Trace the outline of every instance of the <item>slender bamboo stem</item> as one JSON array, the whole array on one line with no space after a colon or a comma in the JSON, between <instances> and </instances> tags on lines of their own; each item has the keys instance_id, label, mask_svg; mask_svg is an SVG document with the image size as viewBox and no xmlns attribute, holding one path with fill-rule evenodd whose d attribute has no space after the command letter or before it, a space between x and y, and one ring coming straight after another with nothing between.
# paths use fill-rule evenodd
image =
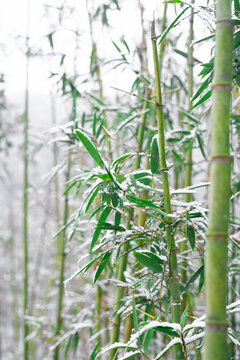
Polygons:
<instances>
[{"instance_id":1,"label":"slender bamboo stem","mask_svg":"<svg viewBox=\"0 0 240 360\"><path fill-rule=\"evenodd\" d=\"M60 245L61 257L59 276L58 293L57 308L56 327L55 334L58 336L62 327L62 310L63 306L64 284L64 280L65 262L66 254L65 250L66 236L66 230L64 229L61 234L61 238L60 236L61 242L58 244ZM65 226L67 223L68 218L69 214L69 204L68 193L65 194L64 203L64 212L63 225ZM69 149L68 152L67 168L66 175L66 182L67 184L70 178L71 160L71 149ZM53 358L54 360L58 360L59 356L59 351L60 345L55 348Z\"/></svg>"},{"instance_id":2,"label":"slender bamboo stem","mask_svg":"<svg viewBox=\"0 0 240 360\"><path fill-rule=\"evenodd\" d=\"M161 82L162 70L163 58L165 50L165 46L166 44L165 40L161 42L159 52L159 74L160 80ZM164 6L164 10L163 14L162 23L161 33L163 33L164 32L166 28L167 14L167 3L165 3Z\"/></svg>"},{"instance_id":3,"label":"slender bamboo stem","mask_svg":"<svg viewBox=\"0 0 240 360\"><path fill-rule=\"evenodd\" d=\"M231 0L218 0L216 12L216 48L214 68L214 77L212 101L212 120L211 161L210 178L211 182L209 198L209 222L207 236L206 257L205 264L206 298L206 315L207 313L204 358L206 360L214 359L223 360L228 359L227 334L227 330L228 324L226 314L226 310L228 290L227 282L228 244L229 212L230 186L231 160L229 152L229 117L231 96L232 80L232 40L233 24L231 18Z\"/></svg>"},{"instance_id":4,"label":"slender bamboo stem","mask_svg":"<svg viewBox=\"0 0 240 360\"><path fill-rule=\"evenodd\" d=\"M23 236L24 268L23 291L23 356L24 360L28 360L28 343L27 339L28 333L28 326L26 317L28 314L28 183L29 185L28 176L28 168L29 164L28 151L29 142L28 138L29 118L29 61L30 57L29 38L29 0L27 0L27 24L26 47L26 77L25 100L24 127L24 145L23 149L24 153L24 173L23 196Z\"/></svg>"},{"instance_id":5,"label":"slender bamboo stem","mask_svg":"<svg viewBox=\"0 0 240 360\"><path fill-rule=\"evenodd\" d=\"M95 56L94 55L95 61L95 72L96 74L99 91L99 96L101 101L104 102L103 86L101 72L99 59L97 51L97 46L93 36L93 27L92 22L93 24L92 17L90 11L88 11L90 29L90 33L92 42L92 50ZM113 159L112 154L111 143L108 136L106 136L106 140L108 148L108 155L111 163ZM103 109L102 114L103 114L104 126L108 127L108 124L106 112ZM88 0L87 1L87 6L88 4Z\"/></svg>"},{"instance_id":6,"label":"slender bamboo stem","mask_svg":"<svg viewBox=\"0 0 240 360\"><path fill-rule=\"evenodd\" d=\"M158 125L158 139L160 159L160 168L163 187L164 199L164 206L167 214L172 214L170 192L168 178L168 170L166 160L165 144L164 125L163 120L162 101L161 88L159 74L159 65L156 41L157 41L155 31L155 24L153 20L152 25L152 29L151 38L152 42L155 77L156 103L156 110ZM178 323L180 322L181 309L180 311L181 302L179 289L177 260L175 243L173 233L172 221L170 217L166 221L166 235L169 254L169 270L168 281L171 299L171 303L172 321ZM184 359L184 355L181 344L174 345L174 360Z\"/></svg>"},{"instance_id":7,"label":"slender bamboo stem","mask_svg":"<svg viewBox=\"0 0 240 360\"><path fill-rule=\"evenodd\" d=\"M128 252L129 246L129 242L127 242L123 244L121 253L126 255L121 256L117 270L117 280L120 281L124 282L125 280L124 273L126 269L127 265L128 255L124 253ZM120 328L121 320L121 315L117 314L114 318L112 322L111 344L113 344L118 341L119 337ZM123 297L124 293L124 288L119 286L115 286L114 307L114 313L118 310L120 302ZM129 229L131 225L130 226L130 221L132 218L133 209L129 208L127 209L128 213L128 219L127 228ZM110 355L109 360L113 360L115 356L117 350L113 348L110 352Z\"/></svg>"},{"instance_id":8,"label":"slender bamboo stem","mask_svg":"<svg viewBox=\"0 0 240 360\"><path fill-rule=\"evenodd\" d=\"M190 27L188 43L188 102L189 112L191 108L191 103L190 103L193 92L193 50L192 43L194 36L193 29L194 11L192 6L191 10L190 21ZM191 185L192 179L192 139L188 145L189 148L186 153L185 166L184 187L187 187ZM181 280L184 285L187 283L187 261L182 261ZM184 311L187 305L188 294L184 292L182 302L182 311ZM187 239L181 243L180 252L183 253L188 249ZM192 194L188 193L184 195L184 202L192 202ZM185 237L187 235L185 229L184 230ZM193 0L192 3L193 5Z\"/></svg>"}]
</instances>

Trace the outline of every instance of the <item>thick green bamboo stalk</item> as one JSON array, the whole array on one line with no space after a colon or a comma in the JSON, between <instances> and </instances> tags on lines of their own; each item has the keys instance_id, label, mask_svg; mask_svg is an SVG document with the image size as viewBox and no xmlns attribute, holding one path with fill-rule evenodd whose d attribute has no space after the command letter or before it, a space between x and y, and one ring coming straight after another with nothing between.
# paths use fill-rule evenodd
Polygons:
<instances>
[{"instance_id":1,"label":"thick green bamboo stalk","mask_svg":"<svg viewBox=\"0 0 240 360\"><path fill-rule=\"evenodd\" d=\"M206 294L206 315L207 313L204 359L209 360L215 359L224 360L228 359L227 336L227 328L228 324L226 314L226 309L228 293L227 278L228 248L229 207L230 189L231 158L229 154L229 117L231 96L232 80L232 43L233 23L231 20L231 0L218 0L216 12L216 47L214 69L214 76L212 102L212 128L211 151L211 161L210 178L211 182L209 198L209 221L207 237L205 268Z\"/></svg>"},{"instance_id":2,"label":"thick green bamboo stalk","mask_svg":"<svg viewBox=\"0 0 240 360\"><path fill-rule=\"evenodd\" d=\"M164 199L164 206L167 214L172 214L170 192L168 178L168 170L166 162L165 142L164 127L162 105L162 99L159 72L159 64L156 40L157 41L155 30L155 24L153 20L152 25L151 39L152 41L153 54L155 77L156 105L156 110L158 125L158 140L160 160L160 169L163 187ZM172 321L178 323L180 322L181 309L180 311L181 303L178 278L178 270L175 243L173 233L172 221L170 217L166 219L166 231L167 243L169 254L169 270L168 281L171 299L171 305ZM174 360L180 360L185 358L181 344L174 345Z\"/></svg>"},{"instance_id":3,"label":"thick green bamboo stalk","mask_svg":"<svg viewBox=\"0 0 240 360\"><path fill-rule=\"evenodd\" d=\"M193 94L193 51L192 43L194 36L193 30L194 11L192 6L191 10L190 21L190 27L188 43L188 105L190 112L191 106L190 102ZM192 139L189 144L188 143L189 148L186 153L185 165L184 187L190 186L192 181ZM187 283L187 261L183 261L182 264L181 276L181 280L184 285ZM184 311L187 305L187 300L188 294L184 292L182 302L182 311ZM181 243L180 252L183 253L188 249L187 239ZM184 202L192 202L192 194L186 193L184 196ZM184 232L186 236L186 232L184 228ZM193 0L192 3L193 5Z\"/></svg>"},{"instance_id":4,"label":"thick green bamboo stalk","mask_svg":"<svg viewBox=\"0 0 240 360\"><path fill-rule=\"evenodd\" d=\"M23 149L24 153L24 173L23 196L23 238L24 268L23 291L23 356L24 360L28 360L28 342L26 339L28 335L28 326L26 318L28 314L28 183L29 185L28 176L28 166L29 160L28 156L29 142L28 138L29 116L29 60L30 56L29 39L29 0L27 0L27 20L26 55L26 78L25 101L24 126L24 145Z\"/></svg>"}]
</instances>

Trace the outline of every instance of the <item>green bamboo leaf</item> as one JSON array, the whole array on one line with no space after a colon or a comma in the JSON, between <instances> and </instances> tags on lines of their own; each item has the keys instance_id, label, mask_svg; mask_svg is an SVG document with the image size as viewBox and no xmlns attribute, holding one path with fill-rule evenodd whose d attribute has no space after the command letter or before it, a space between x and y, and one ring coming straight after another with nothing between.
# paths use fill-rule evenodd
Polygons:
<instances>
[{"instance_id":1,"label":"green bamboo leaf","mask_svg":"<svg viewBox=\"0 0 240 360\"><path fill-rule=\"evenodd\" d=\"M155 330L151 329L147 331L144 341L144 352L147 353L148 351L148 347L150 343L154 333L154 331Z\"/></svg>"},{"instance_id":2,"label":"green bamboo leaf","mask_svg":"<svg viewBox=\"0 0 240 360\"><path fill-rule=\"evenodd\" d=\"M100 99L89 93L86 94L90 97L100 105L105 106L105 103Z\"/></svg>"},{"instance_id":3,"label":"green bamboo leaf","mask_svg":"<svg viewBox=\"0 0 240 360\"><path fill-rule=\"evenodd\" d=\"M71 342L73 335L70 335L64 352L64 357L67 358L67 354L70 347Z\"/></svg>"},{"instance_id":4,"label":"green bamboo leaf","mask_svg":"<svg viewBox=\"0 0 240 360\"><path fill-rule=\"evenodd\" d=\"M179 337L179 333L178 335L177 331L174 330L170 327L165 327L160 326L152 328L157 331L161 332L170 336L177 337Z\"/></svg>"},{"instance_id":5,"label":"green bamboo leaf","mask_svg":"<svg viewBox=\"0 0 240 360\"><path fill-rule=\"evenodd\" d=\"M77 136L84 146L90 155L96 163L98 165L102 168L104 168L104 163L98 151L89 138L81 131L77 129L75 132Z\"/></svg>"},{"instance_id":6,"label":"green bamboo leaf","mask_svg":"<svg viewBox=\"0 0 240 360\"><path fill-rule=\"evenodd\" d=\"M198 131L196 134L196 136L198 141L199 147L203 156L205 160L207 160L204 149L204 146L202 138L199 133Z\"/></svg>"},{"instance_id":7,"label":"green bamboo leaf","mask_svg":"<svg viewBox=\"0 0 240 360\"><path fill-rule=\"evenodd\" d=\"M75 354L75 352L76 352L79 341L79 334L80 333L76 332L73 337L72 342L72 348Z\"/></svg>"},{"instance_id":8,"label":"green bamboo leaf","mask_svg":"<svg viewBox=\"0 0 240 360\"><path fill-rule=\"evenodd\" d=\"M200 276L199 281L198 293L200 294L202 288L204 284L204 272L205 271L201 272Z\"/></svg>"},{"instance_id":9,"label":"green bamboo leaf","mask_svg":"<svg viewBox=\"0 0 240 360\"><path fill-rule=\"evenodd\" d=\"M202 93L209 85L212 82L213 78L213 73L212 71L208 78L204 81L194 95L191 100L191 102L195 101Z\"/></svg>"},{"instance_id":10,"label":"green bamboo leaf","mask_svg":"<svg viewBox=\"0 0 240 360\"><path fill-rule=\"evenodd\" d=\"M145 266L152 271L155 272L159 273L162 272L162 268L161 263L162 263L161 259L157 257L158 256L154 254L149 252L144 252L134 251L133 254L140 263Z\"/></svg>"},{"instance_id":11,"label":"green bamboo leaf","mask_svg":"<svg viewBox=\"0 0 240 360\"><path fill-rule=\"evenodd\" d=\"M206 41L215 37L215 34L211 34L213 35L210 35L199 40L193 42L192 45L198 44L198 43Z\"/></svg>"},{"instance_id":12,"label":"green bamboo leaf","mask_svg":"<svg viewBox=\"0 0 240 360\"><path fill-rule=\"evenodd\" d=\"M114 41L112 39L112 42L115 47L120 54L121 54L121 50L120 49Z\"/></svg>"},{"instance_id":13,"label":"green bamboo leaf","mask_svg":"<svg viewBox=\"0 0 240 360\"><path fill-rule=\"evenodd\" d=\"M120 226L113 225L109 223L103 223L99 225L96 226L100 229L105 230L123 231L127 231L126 230L124 227Z\"/></svg>"},{"instance_id":14,"label":"green bamboo leaf","mask_svg":"<svg viewBox=\"0 0 240 360\"><path fill-rule=\"evenodd\" d=\"M118 5L118 0L112 0L115 5L118 11L119 9L120 11L119 3Z\"/></svg>"},{"instance_id":15,"label":"green bamboo leaf","mask_svg":"<svg viewBox=\"0 0 240 360\"><path fill-rule=\"evenodd\" d=\"M137 313L136 308L134 295L133 294L132 301L133 315L134 329L136 333L138 330L138 324Z\"/></svg>"},{"instance_id":16,"label":"green bamboo leaf","mask_svg":"<svg viewBox=\"0 0 240 360\"><path fill-rule=\"evenodd\" d=\"M192 110L197 107L201 104L205 102L205 101L211 97L212 93L211 89L210 91L209 91L204 95L202 97L192 108Z\"/></svg>"},{"instance_id":17,"label":"green bamboo leaf","mask_svg":"<svg viewBox=\"0 0 240 360\"><path fill-rule=\"evenodd\" d=\"M118 227L120 225L121 219L121 213L117 212L115 214L115 218L114 225Z\"/></svg>"},{"instance_id":18,"label":"green bamboo leaf","mask_svg":"<svg viewBox=\"0 0 240 360\"><path fill-rule=\"evenodd\" d=\"M209 62L207 63L205 63L201 65L203 68L199 74L199 76L203 77L207 75L208 74L213 71L214 63L214 58L211 58Z\"/></svg>"},{"instance_id":19,"label":"green bamboo leaf","mask_svg":"<svg viewBox=\"0 0 240 360\"><path fill-rule=\"evenodd\" d=\"M160 37L159 42L159 44L163 41L170 30L174 27L177 22L186 11L187 10L191 7L189 6L185 8L174 20L163 33Z\"/></svg>"},{"instance_id":20,"label":"green bamboo leaf","mask_svg":"<svg viewBox=\"0 0 240 360\"><path fill-rule=\"evenodd\" d=\"M93 188L89 194L88 193L87 199L89 199L87 205L85 207L85 214L87 213L92 203L96 197L98 193L102 186L102 183L97 184L94 188ZM86 201L85 199L85 201L84 204Z\"/></svg>"},{"instance_id":21,"label":"green bamboo leaf","mask_svg":"<svg viewBox=\"0 0 240 360\"><path fill-rule=\"evenodd\" d=\"M131 195L126 195L126 198L130 201L136 204L141 206L153 208L157 210L159 212L164 216L168 215L167 214L157 206L155 205L151 202L150 201L138 198L135 197Z\"/></svg>"},{"instance_id":22,"label":"green bamboo leaf","mask_svg":"<svg viewBox=\"0 0 240 360\"><path fill-rule=\"evenodd\" d=\"M125 39L122 40L122 41L126 48L129 54L130 54L130 50L128 45Z\"/></svg>"},{"instance_id":23,"label":"green bamboo leaf","mask_svg":"<svg viewBox=\"0 0 240 360\"><path fill-rule=\"evenodd\" d=\"M90 253L91 253L101 233L101 231L100 224L105 223L105 222L111 211L111 209L110 207L106 207L102 212L99 218L97 226L93 234L92 240L90 248Z\"/></svg>"},{"instance_id":24,"label":"green bamboo leaf","mask_svg":"<svg viewBox=\"0 0 240 360\"><path fill-rule=\"evenodd\" d=\"M90 359L88 360L95 360L98 350L99 346L99 342L98 341L94 348L90 356Z\"/></svg>"},{"instance_id":25,"label":"green bamboo leaf","mask_svg":"<svg viewBox=\"0 0 240 360\"><path fill-rule=\"evenodd\" d=\"M237 30L234 34L233 45L233 50L234 50L239 47L240 43L240 29L238 32Z\"/></svg>"},{"instance_id":26,"label":"green bamboo leaf","mask_svg":"<svg viewBox=\"0 0 240 360\"><path fill-rule=\"evenodd\" d=\"M184 311L181 316L180 321L180 325L182 330L184 327L186 322L188 309L189 305L187 305L186 309Z\"/></svg>"},{"instance_id":27,"label":"green bamboo leaf","mask_svg":"<svg viewBox=\"0 0 240 360\"><path fill-rule=\"evenodd\" d=\"M150 164L151 173L156 174L158 170L159 166L159 155L158 142L156 137L154 137L151 146Z\"/></svg>"},{"instance_id":28,"label":"green bamboo leaf","mask_svg":"<svg viewBox=\"0 0 240 360\"><path fill-rule=\"evenodd\" d=\"M187 112L183 110L180 112L190 120L196 124L199 124L199 120L195 117Z\"/></svg>"},{"instance_id":29,"label":"green bamboo leaf","mask_svg":"<svg viewBox=\"0 0 240 360\"><path fill-rule=\"evenodd\" d=\"M187 59L188 59L188 53L185 52L178 49L174 49L175 52L180 55ZM200 61L198 59L194 58L193 59L196 63L200 63Z\"/></svg>"},{"instance_id":30,"label":"green bamboo leaf","mask_svg":"<svg viewBox=\"0 0 240 360\"><path fill-rule=\"evenodd\" d=\"M53 34L55 33L50 33L49 35L48 33L48 37L47 35L49 42L49 43L52 49L54 48L53 39Z\"/></svg>"},{"instance_id":31,"label":"green bamboo leaf","mask_svg":"<svg viewBox=\"0 0 240 360\"><path fill-rule=\"evenodd\" d=\"M189 290L189 289L196 280L201 274L204 270L204 265L202 265L191 277L185 286L182 292L183 293L184 293Z\"/></svg>"},{"instance_id":32,"label":"green bamboo leaf","mask_svg":"<svg viewBox=\"0 0 240 360\"><path fill-rule=\"evenodd\" d=\"M119 198L118 194L115 192L112 194L111 202L112 200L112 204L115 208L116 207L118 206Z\"/></svg>"},{"instance_id":33,"label":"green bamboo leaf","mask_svg":"<svg viewBox=\"0 0 240 360\"><path fill-rule=\"evenodd\" d=\"M134 156L135 155L137 154L134 153L130 153L123 155L114 160L111 166L112 168L116 166L117 165L119 165L119 163L123 163L124 162L128 159ZM116 171L116 168L115 169Z\"/></svg>"},{"instance_id":34,"label":"green bamboo leaf","mask_svg":"<svg viewBox=\"0 0 240 360\"><path fill-rule=\"evenodd\" d=\"M104 256L96 271L94 278L94 282L93 283L95 284L102 272L105 268L111 256L111 252L106 252Z\"/></svg>"}]
</instances>

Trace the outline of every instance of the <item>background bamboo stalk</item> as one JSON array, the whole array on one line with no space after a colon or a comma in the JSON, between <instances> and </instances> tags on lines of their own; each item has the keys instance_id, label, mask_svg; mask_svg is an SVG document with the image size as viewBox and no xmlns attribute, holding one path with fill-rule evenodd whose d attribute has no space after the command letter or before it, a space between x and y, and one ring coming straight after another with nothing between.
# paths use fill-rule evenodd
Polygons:
<instances>
[{"instance_id":1,"label":"background bamboo stalk","mask_svg":"<svg viewBox=\"0 0 240 360\"><path fill-rule=\"evenodd\" d=\"M28 314L28 184L29 186L28 173L29 159L28 155L29 147L28 131L29 125L29 60L30 56L29 37L29 18L30 16L29 11L30 11L29 7L30 5L29 0L27 0L27 23L26 46L26 77L25 100L25 110L23 120L24 118L24 145L23 149L24 153L24 173L23 196L23 237L24 267L23 290L23 354L24 360L28 360L28 343L27 339L28 333L28 326L26 317Z\"/></svg>"},{"instance_id":2,"label":"background bamboo stalk","mask_svg":"<svg viewBox=\"0 0 240 360\"><path fill-rule=\"evenodd\" d=\"M229 154L229 119L232 79L232 39L231 2L230 0L218 0L216 11L216 45L214 69L214 79L212 101L212 128L211 151L211 163L210 176L211 184L209 198L209 221L207 237L205 268L206 290L206 305L207 323L205 339L205 349L204 360L217 359L222 360L228 358L227 335L228 322L227 324L226 310L228 289L227 284L227 274L228 252L227 244L229 220L230 181L231 165L231 158Z\"/></svg>"},{"instance_id":3,"label":"background bamboo stalk","mask_svg":"<svg viewBox=\"0 0 240 360\"><path fill-rule=\"evenodd\" d=\"M165 40L161 42L159 50L159 76L161 82L163 63L163 57L165 52L165 48L166 42ZM164 6L162 22L161 33L163 33L164 32L166 28L167 16L167 3L165 3Z\"/></svg>"},{"instance_id":4,"label":"background bamboo stalk","mask_svg":"<svg viewBox=\"0 0 240 360\"><path fill-rule=\"evenodd\" d=\"M117 269L117 280L123 282L125 281L124 273L127 267L128 255L127 253L130 245L128 241L123 244L121 252L122 255L121 255ZM121 314L118 314L113 318L112 325L111 339L110 343L113 344L119 340L120 329L121 319ZM114 314L119 308L119 304L124 295L124 288L117 285L115 286L114 303ZM133 209L129 207L127 210L128 216L128 221L126 225L126 226L129 230L131 227L130 221L131 221L133 213ZM115 356L117 350L115 349L111 349L110 354L109 360L114 360Z\"/></svg>"},{"instance_id":5,"label":"background bamboo stalk","mask_svg":"<svg viewBox=\"0 0 240 360\"><path fill-rule=\"evenodd\" d=\"M194 37L193 29L194 11L193 6L191 9L190 22L190 26L188 42L188 111L192 110L191 109L191 100L193 93L193 65L194 67L193 58L193 48L192 44ZM193 142L191 139L188 145L188 149L186 153L185 162L184 188L190 186L192 182L192 150ZM187 261L183 261L182 263L181 276L181 280L184 286L187 282ZM188 241L187 239L181 242L180 248L180 252L184 254L188 248ZM187 301L188 293L184 293L182 297L182 311L184 311L187 305ZM192 193L184 193L184 202L192 202ZM187 236L186 229L182 229L186 237ZM194 3L192 0L192 5Z\"/></svg>"},{"instance_id":6,"label":"background bamboo stalk","mask_svg":"<svg viewBox=\"0 0 240 360\"><path fill-rule=\"evenodd\" d=\"M62 325L62 310L63 306L64 284L64 279L65 261L66 255L65 251L66 241L66 231L65 226L67 223L68 218L69 214L69 204L68 193L66 193L64 197L64 211L63 222L64 230L62 231L60 239L61 239L60 248L61 259L59 273L58 288L57 311L55 335L59 335ZM66 184L67 184L70 178L71 162L71 149L69 149L68 152L67 166L66 177ZM59 356L59 351L60 345L58 345L54 350L53 360L58 360Z\"/></svg>"},{"instance_id":7,"label":"background bamboo stalk","mask_svg":"<svg viewBox=\"0 0 240 360\"><path fill-rule=\"evenodd\" d=\"M167 214L172 214L170 192L168 178L168 170L166 161L165 144L165 139L163 118L161 89L159 73L159 64L156 40L155 24L153 20L151 35L153 54L155 77L156 103L156 111L158 123L158 140L160 160L160 169L162 181L164 197L164 207ZM178 279L178 271L175 242L174 239L172 222L171 218L166 218L166 233L167 245L169 253L168 257L169 261L169 268L168 281L171 299L171 312L173 322L179 323L181 314L181 303ZM174 345L174 359L177 360L184 359L184 355L181 344Z\"/></svg>"}]
</instances>

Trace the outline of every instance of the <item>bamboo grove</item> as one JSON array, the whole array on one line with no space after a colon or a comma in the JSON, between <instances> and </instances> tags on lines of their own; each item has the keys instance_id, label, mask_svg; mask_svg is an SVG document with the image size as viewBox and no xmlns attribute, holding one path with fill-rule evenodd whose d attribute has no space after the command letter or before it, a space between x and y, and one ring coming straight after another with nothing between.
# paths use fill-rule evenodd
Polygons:
<instances>
[{"instance_id":1,"label":"bamboo grove","mask_svg":"<svg viewBox=\"0 0 240 360\"><path fill-rule=\"evenodd\" d=\"M0 103L0 128L2 172L1 180L3 212L0 242L2 280L0 310L0 359L107 360L155 360L162 359L185 360L236 360L240 358L240 300L239 296L240 254L240 177L239 173L240 97L240 5L238 0L168 1L127 0L85 1L64 0L54 5L49 1L41 3L43 27L39 30L32 2L26 0L25 33L14 37L25 65L24 74L22 115L8 100L9 86L8 56L12 56L8 40L4 46L8 50L2 59ZM46 107L38 98L34 103L34 76L41 76L40 64L45 70ZM36 41L36 30L41 32L41 41Z\"/></svg>"}]
</instances>

